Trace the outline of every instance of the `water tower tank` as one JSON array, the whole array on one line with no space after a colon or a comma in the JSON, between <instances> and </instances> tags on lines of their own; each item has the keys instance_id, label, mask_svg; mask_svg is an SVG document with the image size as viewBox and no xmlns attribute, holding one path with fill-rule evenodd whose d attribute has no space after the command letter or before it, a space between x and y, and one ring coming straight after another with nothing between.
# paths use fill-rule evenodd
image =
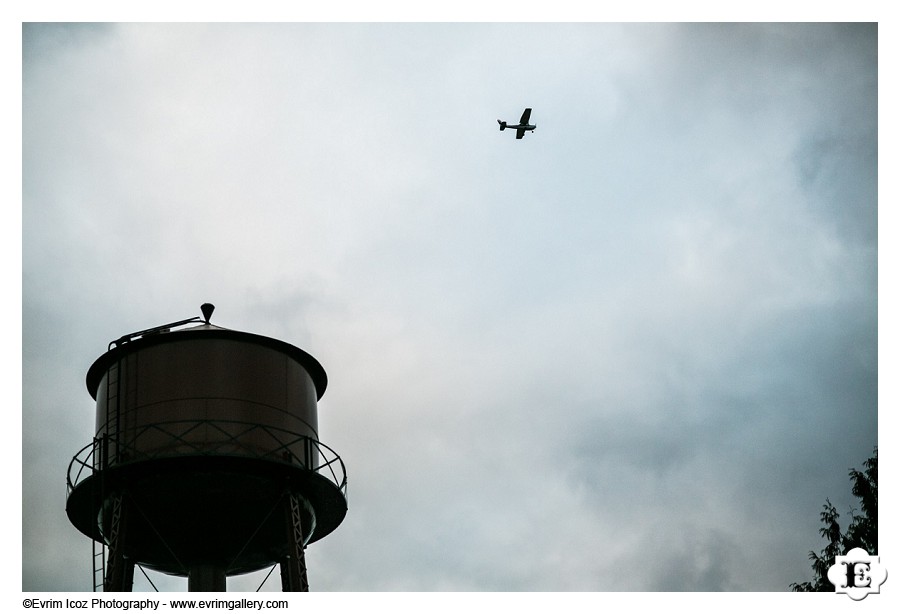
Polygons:
<instances>
[{"instance_id":1,"label":"water tower tank","mask_svg":"<svg viewBox=\"0 0 900 614\"><path fill-rule=\"evenodd\" d=\"M130 591L136 565L188 578L189 590L208 591L225 590L225 577L280 565L283 591L308 590L304 552L306 545L327 535L341 523L347 511L345 466L338 455L318 439L317 404L327 386L326 372L313 357L297 347L269 337L221 328L209 323L212 305L203 305L204 318L193 318L127 335L115 341L87 370L87 388L96 403L95 437L73 459L68 469L67 515L76 528L94 540L94 589Z\"/></svg>"}]
</instances>

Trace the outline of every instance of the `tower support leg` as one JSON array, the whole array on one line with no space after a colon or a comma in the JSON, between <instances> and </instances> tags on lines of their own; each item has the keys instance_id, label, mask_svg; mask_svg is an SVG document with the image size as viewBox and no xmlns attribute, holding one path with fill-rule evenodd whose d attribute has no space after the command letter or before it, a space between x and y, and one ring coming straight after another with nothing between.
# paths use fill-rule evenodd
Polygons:
<instances>
[{"instance_id":1,"label":"tower support leg","mask_svg":"<svg viewBox=\"0 0 900 614\"><path fill-rule=\"evenodd\" d=\"M287 493L286 526L289 549L288 556L280 563L283 592L308 592L309 588L304 551L304 536L299 498L295 494Z\"/></svg>"},{"instance_id":2,"label":"tower support leg","mask_svg":"<svg viewBox=\"0 0 900 614\"><path fill-rule=\"evenodd\" d=\"M112 510L109 527L109 554L103 586L104 592L131 592L133 587L134 567L134 562L125 556L124 546L125 542L124 538L127 525L127 505L124 497L121 493L114 496L112 502Z\"/></svg>"},{"instance_id":3,"label":"tower support leg","mask_svg":"<svg viewBox=\"0 0 900 614\"><path fill-rule=\"evenodd\" d=\"M218 566L201 564L191 566L188 572L188 592L226 592L226 575L225 570Z\"/></svg>"}]
</instances>

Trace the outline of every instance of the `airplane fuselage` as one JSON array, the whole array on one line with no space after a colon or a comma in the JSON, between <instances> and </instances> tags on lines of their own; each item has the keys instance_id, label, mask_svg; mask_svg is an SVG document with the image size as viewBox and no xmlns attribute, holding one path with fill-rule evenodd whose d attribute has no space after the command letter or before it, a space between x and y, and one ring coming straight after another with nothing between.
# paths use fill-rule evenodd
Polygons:
<instances>
[{"instance_id":1,"label":"airplane fuselage","mask_svg":"<svg viewBox=\"0 0 900 614\"><path fill-rule=\"evenodd\" d=\"M510 129L513 130L518 130L533 131L536 127L536 125L526 124L511 125L506 122L500 122L500 130Z\"/></svg>"}]
</instances>

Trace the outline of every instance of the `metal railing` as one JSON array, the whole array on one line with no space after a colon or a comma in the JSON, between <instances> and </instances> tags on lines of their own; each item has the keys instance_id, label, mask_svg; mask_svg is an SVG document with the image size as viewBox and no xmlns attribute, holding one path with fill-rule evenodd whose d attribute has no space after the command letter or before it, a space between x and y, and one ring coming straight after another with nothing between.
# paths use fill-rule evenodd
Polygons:
<instances>
[{"instance_id":1,"label":"metal railing","mask_svg":"<svg viewBox=\"0 0 900 614\"><path fill-rule=\"evenodd\" d=\"M97 437L74 456L67 471L67 496L80 483L98 471L145 461L166 458L205 456L250 458L275 461L283 464L298 465L329 479L347 499L347 479L345 466L339 455L328 446L311 437L276 427L246 422L218 420L184 420L153 423L120 431L114 443L112 435ZM198 431L203 428L211 429L204 432L201 438Z\"/></svg>"}]
</instances>

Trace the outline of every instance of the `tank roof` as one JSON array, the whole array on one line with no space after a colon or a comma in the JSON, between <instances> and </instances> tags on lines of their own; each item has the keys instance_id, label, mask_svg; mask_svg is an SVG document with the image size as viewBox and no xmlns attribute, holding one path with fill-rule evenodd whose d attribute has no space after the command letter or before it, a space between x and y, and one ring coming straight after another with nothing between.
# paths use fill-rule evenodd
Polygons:
<instances>
[{"instance_id":1,"label":"tank roof","mask_svg":"<svg viewBox=\"0 0 900 614\"><path fill-rule=\"evenodd\" d=\"M261 335L228 329L206 323L202 323L196 326L174 330L158 330L143 335L133 340L117 345L99 357L90 367L86 376L86 383L88 391L95 400L102 378L112 363L129 354L155 345L192 340L224 339L257 344L280 351L299 362L309 374L316 388L317 399L321 399L327 386L327 376L325 370L315 358L301 349L286 342Z\"/></svg>"}]
</instances>

